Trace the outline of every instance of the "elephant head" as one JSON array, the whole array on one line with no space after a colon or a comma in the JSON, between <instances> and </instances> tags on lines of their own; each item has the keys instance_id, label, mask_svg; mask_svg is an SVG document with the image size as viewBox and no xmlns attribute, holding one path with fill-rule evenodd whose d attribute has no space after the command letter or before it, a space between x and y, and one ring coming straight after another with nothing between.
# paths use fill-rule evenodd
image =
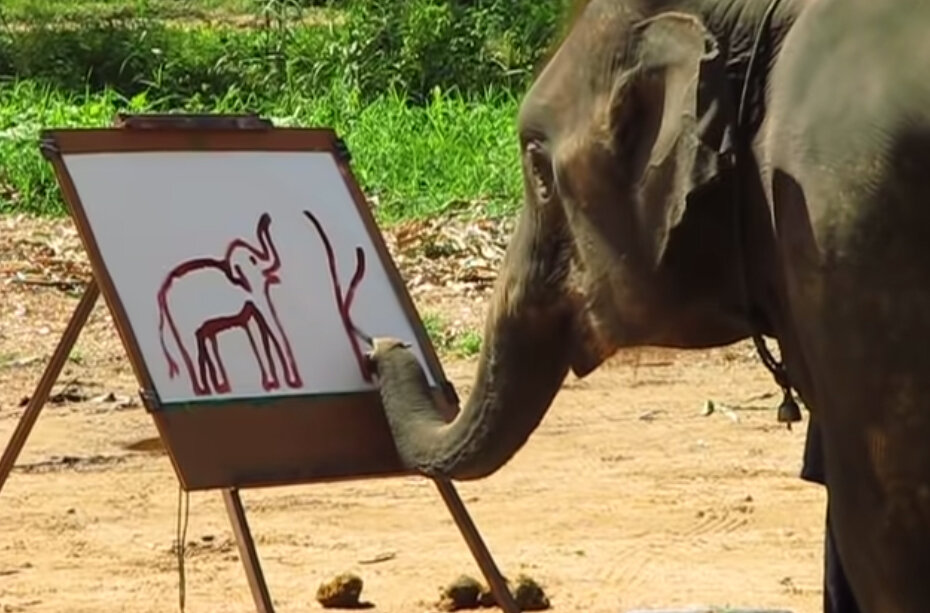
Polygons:
<instances>
[{"instance_id":1,"label":"elephant head","mask_svg":"<svg viewBox=\"0 0 930 613\"><path fill-rule=\"evenodd\" d=\"M233 281L241 285L248 291L255 291L268 285L279 282L277 272L280 267L280 259L277 251L271 239L269 230L271 219L269 213L264 213L260 218L256 228L257 247L241 239L234 240L227 249L226 256L226 261Z\"/></svg>"},{"instance_id":2,"label":"elephant head","mask_svg":"<svg viewBox=\"0 0 930 613\"><path fill-rule=\"evenodd\" d=\"M494 289L473 391L454 421L446 424L432 404L420 365L404 345L386 338L377 342L372 354L385 410L404 465L434 476L462 479L485 477L508 461L540 422L569 371L585 377L621 347L645 345L700 348L727 344L749 335L741 270L735 264L739 251L725 161L732 114L721 49L700 18L677 12L643 13L630 2L592 0L522 101L519 120L525 200Z\"/></svg>"}]
</instances>

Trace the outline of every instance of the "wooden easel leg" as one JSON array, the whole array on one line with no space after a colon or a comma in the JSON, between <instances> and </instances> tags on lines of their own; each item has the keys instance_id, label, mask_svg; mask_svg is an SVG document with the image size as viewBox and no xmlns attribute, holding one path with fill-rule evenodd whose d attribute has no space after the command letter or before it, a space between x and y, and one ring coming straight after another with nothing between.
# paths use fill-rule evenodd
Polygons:
<instances>
[{"instance_id":1,"label":"wooden easel leg","mask_svg":"<svg viewBox=\"0 0 930 613\"><path fill-rule=\"evenodd\" d=\"M42 409L46 403L53 387L65 363L99 296L99 287L93 278L87 285L81 298L41 378L0 460L0 489L1 491Z\"/></svg>"},{"instance_id":2,"label":"wooden easel leg","mask_svg":"<svg viewBox=\"0 0 930 613\"><path fill-rule=\"evenodd\" d=\"M265 581L240 497L238 489L223 489L223 497L236 539L240 556L244 565L249 585L258 613L274 613L273 604Z\"/></svg>"},{"instance_id":3,"label":"wooden easel leg","mask_svg":"<svg viewBox=\"0 0 930 613\"><path fill-rule=\"evenodd\" d=\"M456 524L462 533L467 544L486 579L498 605L506 613L518 613L520 610L508 589L505 581L452 483L448 480L434 479L437 487Z\"/></svg>"}]
</instances>

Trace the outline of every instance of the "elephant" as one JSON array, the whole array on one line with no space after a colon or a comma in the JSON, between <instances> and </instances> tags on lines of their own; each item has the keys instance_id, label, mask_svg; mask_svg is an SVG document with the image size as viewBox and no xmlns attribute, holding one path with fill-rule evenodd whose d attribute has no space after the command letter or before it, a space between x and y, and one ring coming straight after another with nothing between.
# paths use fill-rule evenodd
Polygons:
<instances>
[{"instance_id":1,"label":"elephant","mask_svg":"<svg viewBox=\"0 0 930 613\"><path fill-rule=\"evenodd\" d=\"M281 264L278 252L270 235L271 216L265 212L259 219L256 229L257 246L239 238L228 244L223 258L196 258L182 262L170 270L157 293L161 347L167 362L169 377L174 378L181 371L165 340L168 331L185 366L194 395L201 396L231 392L231 384L219 352L218 335L231 330L239 329L245 332L261 374L262 387L268 391L280 388L281 384L275 361L277 356L285 382L291 388L300 388L303 384L286 332L282 328L270 294L270 287L280 282L277 272ZM217 301L203 301L203 295L219 296L224 307L217 313Z\"/></svg>"},{"instance_id":2,"label":"elephant","mask_svg":"<svg viewBox=\"0 0 930 613\"><path fill-rule=\"evenodd\" d=\"M402 341L378 337L369 357L399 457L407 468L435 478L466 480L489 476L510 460L539 424L570 371L583 378L620 349L645 345L695 349L724 346L747 338L776 340L782 361L761 354L783 388L796 391L809 413L805 477L826 485L829 559L841 564L856 604L839 606L825 596L824 610L900 613L930 612L930 352L922 344L930 338L930 248L924 246L930 222L930 79L930 4L923 0L591 0L580 11L526 93L517 118L525 198L491 297L472 393L451 422L443 418L416 358Z\"/></svg>"}]
</instances>

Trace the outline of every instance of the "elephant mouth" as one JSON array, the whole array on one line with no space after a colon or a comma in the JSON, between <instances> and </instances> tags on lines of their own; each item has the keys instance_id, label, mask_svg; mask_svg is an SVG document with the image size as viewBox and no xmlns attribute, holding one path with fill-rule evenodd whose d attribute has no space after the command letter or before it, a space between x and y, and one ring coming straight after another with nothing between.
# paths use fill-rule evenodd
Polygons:
<instances>
[{"instance_id":1,"label":"elephant mouth","mask_svg":"<svg viewBox=\"0 0 930 613\"><path fill-rule=\"evenodd\" d=\"M265 278L267 283L271 284L280 283L280 277L274 272L270 271L265 273Z\"/></svg>"},{"instance_id":2,"label":"elephant mouth","mask_svg":"<svg viewBox=\"0 0 930 613\"><path fill-rule=\"evenodd\" d=\"M572 343L571 347L570 364L572 372L579 378L583 378L594 371L616 351L616 346L612 343L608 342L598 330L589 313L581 310L576 318Z\"/></svg>"}]
</instances>

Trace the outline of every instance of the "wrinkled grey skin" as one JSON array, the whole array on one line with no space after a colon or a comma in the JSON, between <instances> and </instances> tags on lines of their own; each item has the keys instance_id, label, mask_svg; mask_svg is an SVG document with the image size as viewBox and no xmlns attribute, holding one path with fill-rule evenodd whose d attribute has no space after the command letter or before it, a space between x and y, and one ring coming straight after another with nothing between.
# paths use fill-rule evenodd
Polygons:
<instances>
[{"instance_id":1,"label":"wrinkled grey skin","mask_svg":"<svg viewBox=\"0 0 930 613\"><path fill-rule=\"evenodd\" d=\"M747 166L737 173L727 168L728 135L734 126L738 84L745 68L731 63L747 53L768 0L593 0L526 96L519 118L526 201L496 286L474 389L457 418L447 425L433 406L422 370L409 351L390 339L379 340L373 354L387 415L403 461L427 474L466 480L489 475L509 460L539 423L570 369L584 377L620 347L647 345L700 348L727 344L752 334L751 307L760 312L756 326L778 339L792 381L822 429L830 517L841 557L862 610L871 613L930 612L930 348L930 206L930 4L924 0L783 0L770 29L775 43L751 103L764 120L754 126Z\"/></svg>"}]
</instances>

